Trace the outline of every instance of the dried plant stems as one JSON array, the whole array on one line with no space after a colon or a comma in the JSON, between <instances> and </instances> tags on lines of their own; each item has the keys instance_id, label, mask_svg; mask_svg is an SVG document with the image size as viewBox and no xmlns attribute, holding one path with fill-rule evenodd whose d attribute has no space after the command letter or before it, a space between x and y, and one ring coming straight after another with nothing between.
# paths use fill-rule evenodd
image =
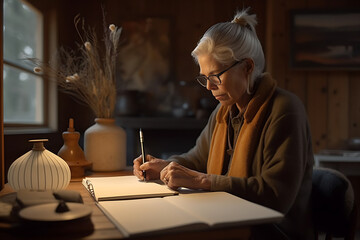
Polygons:
<instances>
[{"instance_id":1,"label":"dried plant stems","mask_svg":"<svg viewBox=\"0 0 360 240\"><path fill-rule=\"evenodd\" d=\"M108 28L104 25L104 46L102 47L95 33L95 29L86 29L82 20L81 29L83 34L80 33L78 26L80 19L77 15L74 20L75 26L82 41L78 46L78 51L70 51L61 47L54 63L44 64L36 59L29 59L41 69L35 68L34 71L39 73L40 71L50 78L55 78L60 88L65 92L73 96L90 107L93 111L96 117L101 118L110 118L114 117L117 90L116 87L116 61L118 53L118 46L121 33L121 29L112 24Z\"/></svg>"}]
</instances>

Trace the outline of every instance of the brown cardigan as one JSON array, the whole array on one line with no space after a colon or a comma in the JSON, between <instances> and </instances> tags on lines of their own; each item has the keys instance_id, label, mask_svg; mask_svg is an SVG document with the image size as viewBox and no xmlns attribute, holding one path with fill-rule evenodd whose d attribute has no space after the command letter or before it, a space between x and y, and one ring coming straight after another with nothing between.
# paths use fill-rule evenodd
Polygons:
<instances>
[{"instance_id":1,"label":"brown cardigan","mask_svg":"<svg viewBox=\"0 0 360 240\"><path fill-rule=\"evenodd\" d=\"M285 218L278 226L293 239L313 239L310 198L313 161L313 156L311 138L306 112L300 100L294 95L280 88L276 88L266 108L261 111L266 112L258 140L254 150L253 156L248 166L247 177L237 177L225 175L211 174L211 191L226 191L243 198L277 210L285 214ZM210 117L208 123L198 138L195 146L184 154L170 157L169 160L177 162L189 168L206 173L212 137L216 123L216 116L220 108L219 104ZM247 111L257 112L259 106L249 104ZM272 78L267 73L263 78ZM261 82L265 79L260 79L260 86L267 81Z\"/></svg>"}]
</instances>

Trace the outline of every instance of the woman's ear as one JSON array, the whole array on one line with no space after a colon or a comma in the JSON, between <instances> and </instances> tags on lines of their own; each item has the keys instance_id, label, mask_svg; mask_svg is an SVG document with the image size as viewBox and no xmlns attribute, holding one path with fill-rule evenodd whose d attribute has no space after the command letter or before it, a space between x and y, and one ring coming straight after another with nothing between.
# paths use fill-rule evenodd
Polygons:
<instances>
[{"instance_id":1,"label":"woman's ear","mask_svg":"<svg viewBox=\"0 0 360 240\"><path fill-rule=\"evenodd\" d=\"M251 58L247 58L249 59L246 59L246 72L247 74L251 74L253 72L254 68L254 62Z\"/></svg>"}]
</instances>

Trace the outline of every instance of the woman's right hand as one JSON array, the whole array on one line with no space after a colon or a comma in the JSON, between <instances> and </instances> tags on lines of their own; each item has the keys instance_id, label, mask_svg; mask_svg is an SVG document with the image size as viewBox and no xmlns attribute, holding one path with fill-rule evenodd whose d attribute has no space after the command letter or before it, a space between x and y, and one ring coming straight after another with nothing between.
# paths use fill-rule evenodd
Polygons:
<instances>
[{"instance_id":1,"label":"woman's right hand","mask_svg":"<svg viewBox=\"0 0 360 240\"><path fill-rule=\"evenodd\" d=\"M145 180L155 180L160 179L160 174L161 170L167 166L170 162L162 159L156 158L148 154L147 156L146 154L146 159L145 163L143 163L141 155L135 159L133 161L133 174L139 178L139 179L144 180L143 174L144 169L146 172L146 178Z\"/></svg>"}]
</instances>

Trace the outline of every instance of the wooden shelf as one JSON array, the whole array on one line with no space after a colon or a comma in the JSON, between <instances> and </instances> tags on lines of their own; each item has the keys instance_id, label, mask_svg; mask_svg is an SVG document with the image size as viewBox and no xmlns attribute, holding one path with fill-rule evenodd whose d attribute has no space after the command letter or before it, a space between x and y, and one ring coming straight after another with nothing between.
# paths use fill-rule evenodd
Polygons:
<instances>
[{"instance_id":1,"label":"wooden shelf","mask_svg":"<svg viewBox=\"0 0 360 240\"><path fill-rule=\"evenodd\" d=\"M207 123L207 119L185 118L148 117L122 117L118 116L115 123L125 129L127 136L127 165L132 167L132 162L135 157L139 156L140 152L139 139L138 132L139 128L143 128L145 135L145 144L146 152L157 157L162 157L185 152L195 145L196 140L198 136Z\"/></svg>"}]
</instances>

